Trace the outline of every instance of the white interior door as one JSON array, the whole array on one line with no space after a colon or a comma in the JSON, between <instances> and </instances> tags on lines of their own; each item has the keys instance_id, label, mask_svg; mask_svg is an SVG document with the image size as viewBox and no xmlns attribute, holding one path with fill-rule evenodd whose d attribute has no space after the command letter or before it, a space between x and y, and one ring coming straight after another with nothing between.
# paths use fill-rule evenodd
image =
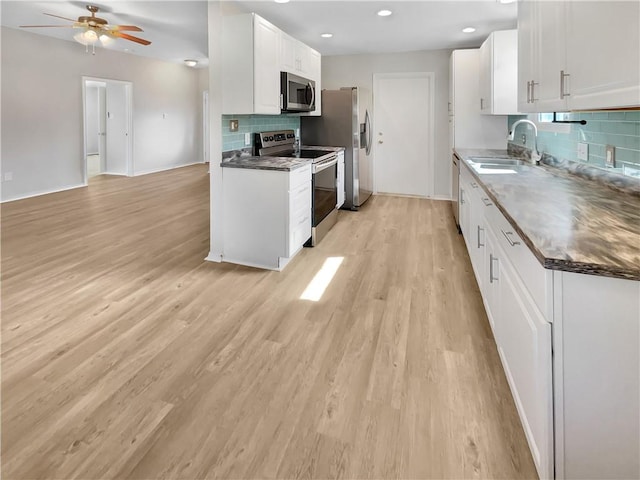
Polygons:
<instances>
[{"instance_id":1,"label":"white interior door","mask_svg":"<svg viewBox=\"0 0 640 480\"><path fill-rule=\"evenodd\" d=\"M128 146L129 124L128 99L128 85L123 83L115 82L107 82L106 89L106 173L120 175L127 175L129 160L128 155L129 151Z\"/></svg>"},{"instance_id":2,"label":"white interior door","mask_svg":"<svg viewBox=\"0 0 640 480\"><path fill-rule=\"evenodd\" d=\"M376 192L394 194L427 197L433 193L433 73L407 73L405 74L374 74L374 101L375 123L373 143L375 149L374 162L374 179Z\"/></svg>"},{"instance_id":3,"label":"white interior door","mask_svg":"<svg viewBox=\"0 0 640 480\"><path fill-rule=\"evenodd\" d=\"M98 87L98 106L99 110L98 114L99 118L99 145L100 167L101 172L106 172L106 83Z\"/></svg>"}]
</instances>

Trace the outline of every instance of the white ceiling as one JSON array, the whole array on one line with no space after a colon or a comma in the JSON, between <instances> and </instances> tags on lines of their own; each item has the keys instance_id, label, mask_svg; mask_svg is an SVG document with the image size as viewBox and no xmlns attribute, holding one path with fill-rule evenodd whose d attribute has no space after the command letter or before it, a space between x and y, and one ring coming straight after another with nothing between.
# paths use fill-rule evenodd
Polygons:
<instances>
[{"instance_id":1,"label":"white ceiling","mask_svg":"<svg viewBox=\"0 0 640 480\"><path fill-rule=\"evenodd\" d=\"M238 0L224 1L225 12L244 11L256 12L283 30L326 55L377 53L470 47L479 46L491 31L516 27L516 3L503 5L494 0L413 0L365 0L355 1L333 0L293 0L283 5L270 0L252 1ZM50 25L66 24L64 20L41 15L45 12L76 19L79 15L88 15L84 5L90 2L102 8L99 15L111 24L135 24L145 31L131 34L150 40L153 44L145 46L119 39L108 48L123 51L126 47L131 53L176 62L189 58L197 59L202 67L207 64L207 1L63 1L14 1L2 0L0 4L2 25L13 28L23 25L43 24ZM27 31L72 41L73 30L64 28L32 28ZM378 17L375 12L386 7L394 12L390 17ZM478 30L471 35L460 32L464 26L474 26ZM333 32L334 38L322 39L320 33Z\"/></svg>"}]
</instances>

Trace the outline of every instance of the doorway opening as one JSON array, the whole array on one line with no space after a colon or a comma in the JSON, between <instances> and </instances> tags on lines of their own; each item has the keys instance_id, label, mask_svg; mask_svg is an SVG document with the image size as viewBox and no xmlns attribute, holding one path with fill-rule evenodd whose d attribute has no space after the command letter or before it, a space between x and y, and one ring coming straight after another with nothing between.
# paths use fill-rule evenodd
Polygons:
<instances>
[{"instance_id":1,"label":"doorway opening","mask_svg":"<svg viewBox=\"0 0 640 480\"><path fill-rule=\"evenodd\" d=\"M82 85L83 101L84 137L83 159L84 183L88 184L89 179L98 175L118 175L129 176L133 175L132 160L132 137L131 133L132 117L132 84L127 82L88 77L83 77Z\"/></svg>"}]
</instances>

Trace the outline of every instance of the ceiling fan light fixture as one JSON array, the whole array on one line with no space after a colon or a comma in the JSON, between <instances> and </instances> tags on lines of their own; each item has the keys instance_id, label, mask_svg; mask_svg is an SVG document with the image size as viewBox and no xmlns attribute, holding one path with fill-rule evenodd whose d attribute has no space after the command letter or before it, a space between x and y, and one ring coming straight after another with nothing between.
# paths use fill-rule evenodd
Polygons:
<instances>
[{"instance_id":1,"label":"ceiling fan light fixture","mask_svg":"<svg viewBox=\"0 0 640 480\"><path fill-rule=\"evenodd\" d=\"M189 59L185 59L187 60L184 60L185 65L189 67L194 67L198 64L197 60Z\"/></svg>"},{"instance_id":2,"label":"ceiling fan light fixture","mask_svg":"<svg viewBox=\"0 0 640 480\"><path fill-rule=\"evenodd\" d=\"M82 31L74 35L74 40L81 44L86 46L95 44L99 39L98 35L94 30L89 28Z\"/></svg>"}]
</instances>

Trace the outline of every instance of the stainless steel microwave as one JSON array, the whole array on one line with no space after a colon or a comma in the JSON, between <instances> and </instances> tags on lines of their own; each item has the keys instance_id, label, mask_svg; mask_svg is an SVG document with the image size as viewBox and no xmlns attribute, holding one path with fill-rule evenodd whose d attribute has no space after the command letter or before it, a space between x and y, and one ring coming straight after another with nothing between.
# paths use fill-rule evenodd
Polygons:
<instances>
[{"instance_id":1,"label":"stainless steel microwave","mask_svg":"<svg viewBox=\"0 0 640 480\"><path fill-rule=\"evenodd\" d=\"M286 72L281 72L281 110L283 113L296 112L310 112L315 110L315 82L311 80Z\"/></svg>"}]
</instances>

